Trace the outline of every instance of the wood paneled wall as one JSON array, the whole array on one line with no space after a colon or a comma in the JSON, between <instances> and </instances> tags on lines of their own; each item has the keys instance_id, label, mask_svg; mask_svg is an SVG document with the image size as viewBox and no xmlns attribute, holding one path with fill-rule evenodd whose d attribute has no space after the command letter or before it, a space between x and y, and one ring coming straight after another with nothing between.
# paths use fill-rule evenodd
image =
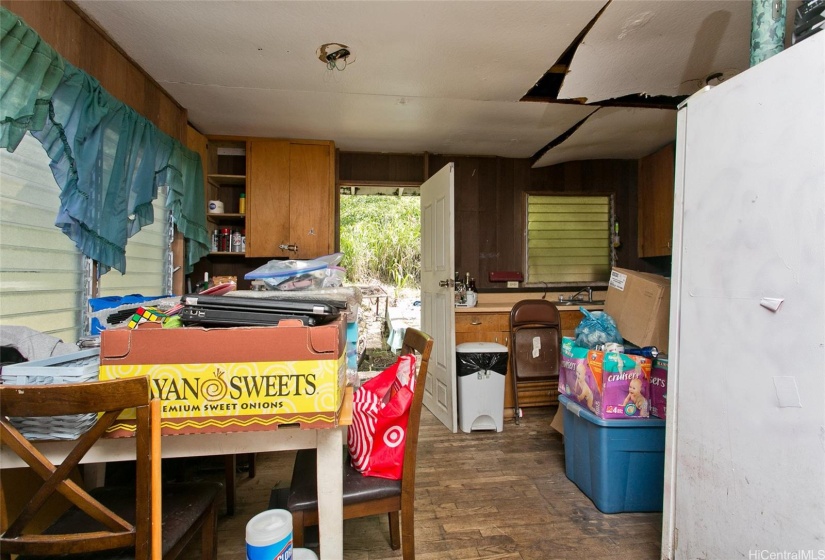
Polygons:
<instances>
[{"instance_id":1,"label":"wood paneled wall","mask_svg":"<svg viewBox=\"0 0 825 560\"><path fill-rule=\"evenodd\" d=\"M463 273L469 271L479 288L503 288L502 284L493 284L488 281L489 272L497 270L523 271L524 237L524 197L526 192L571 193L609 193L615 196L616 216L622 228L629 236L618 251L619 266L636 269L642 266L636 256L636 187L637 165L635 160L577 161L533 170L528 159L458 157L452 158L430 158L431 169L438 170L451 159L456 161L456 269Z\"/></svg>"},{"instance_id":2,"label":"wood paneled wall","mask_svg":"<svg viewBox=\"0 0 825 560\"><path fill-rule=\"evenodd\" d=\"M362 154L354 152L340 152L339 162L346 167L339 170L341 178L380 181L411 180L427 166L430 177L450 162L455 162L455 267L463 276L466 271L475 278L478 289L504 289L503 285L490 283L487 278L490 271L523 271L524 194L529 191L600 193L613 193L622 242L617 252L619 267L659 273L669 270L669 263L638 259L637 251L637 160L601 160L579 161L533 169L529 159L486 157L430 155L420 160L412 160L408 154L395 163L393 154Z\"/></svg>"},{"instance_id":3,"label":"wood paneled wall","mask_svg":"<svg viewBox=\"0 0 825 560\"><path fill-rule=\"evenodd\" d=\"M187 112L170 97L165 91L115 45L111 39L72 4L64 1L2 0L0 4L20 17L52 47L72 64L96 78L109 93L147 118L163 132L182 142L186 141Z\"/></svg>"}]
</instances>

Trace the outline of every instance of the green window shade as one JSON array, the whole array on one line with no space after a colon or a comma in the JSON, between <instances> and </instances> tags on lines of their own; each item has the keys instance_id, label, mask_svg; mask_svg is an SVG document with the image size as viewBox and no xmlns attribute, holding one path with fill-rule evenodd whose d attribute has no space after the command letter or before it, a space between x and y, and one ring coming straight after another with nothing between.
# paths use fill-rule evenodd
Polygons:
<instances>
[{"instance_id":1,"label":"green window shade","mask_svg":"<svg viewBox=\"0 0 825 560\"><path fill-rule=\"evenodd\" d=\"M588 284L608 281L613 259L610 233L612 221L612 203L610 196L527 195L527 283L566 284Z\"/></svg>"},{"instance_id":2,"label":"green window shade","mask_svg":"<svg viewBox=\"0 0 825 560\"><path fill-rule=\"evenodd\" d=\"M27 133L14 154L0 149L0 299L0 324L25 326L61 339L67 343L75 342L81 335L81 311L84 300L84 268L82 254L54 223L60 204L60 191L49 168L50 159L39 142Z\"/></svg>"}]
</instances>

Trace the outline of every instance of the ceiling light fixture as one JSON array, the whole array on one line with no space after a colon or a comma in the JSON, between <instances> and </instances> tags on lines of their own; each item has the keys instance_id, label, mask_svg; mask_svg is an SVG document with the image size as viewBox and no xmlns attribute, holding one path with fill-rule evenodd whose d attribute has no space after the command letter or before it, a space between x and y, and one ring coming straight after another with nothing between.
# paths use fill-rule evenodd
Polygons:
<instances>
[{"instance_id":1,"label":"ceiling light fixture","mask_svg":"<svg viewBox=\"0 0 825 560\"><path fill-rule=\"evenodd\" d=\"M327 43L322 45L317 49L316 53L320 61L327 65L328 70L338 69L336 70L344 70L348 64L354 62L354 57L348 46L340 43Z\"/></svg>"}]
</instances>

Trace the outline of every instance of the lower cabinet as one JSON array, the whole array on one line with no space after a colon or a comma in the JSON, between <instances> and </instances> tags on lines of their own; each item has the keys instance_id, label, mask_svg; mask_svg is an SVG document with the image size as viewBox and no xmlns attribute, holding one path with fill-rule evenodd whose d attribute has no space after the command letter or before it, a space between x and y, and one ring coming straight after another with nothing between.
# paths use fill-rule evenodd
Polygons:
<instances>
[{"instance_id":1,"label":"lower cabinet","mask_svg":"<svg viewBox=\"0 0 825 560\"><path fill-rule=\"evenodd\" d=\"M455 314L455 346L467 342L493 342L503 345L509 349L510 341L509 312L460 312ZM522 408L553 405L558 404L558 380L522 383L519 388L519 403ZM583 315L577 310L565 310L560 313L562 332L563 336L572 336ZM504 416L511 419L514 414L514 403L511 368L509 361L505 381Z\"/></svg>"}]
</instances>

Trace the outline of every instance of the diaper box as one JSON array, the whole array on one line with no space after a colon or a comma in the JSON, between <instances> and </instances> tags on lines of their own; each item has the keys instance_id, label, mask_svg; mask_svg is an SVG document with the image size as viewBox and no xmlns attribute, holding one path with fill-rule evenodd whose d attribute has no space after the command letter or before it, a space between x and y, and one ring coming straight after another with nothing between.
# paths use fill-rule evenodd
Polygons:
<instances>
[{"instance_id":1,"label":"diaper box","mask_svg":"<svg viewBox=\"0 0 825 560\"><path fill-rule=\"evenodd\" d=\"M650 382L650 397L651 403L650 407L651 415L662 419L666 419L667 397L667 387L668 359L666 355L661 354L654 359L652 366Z\"/></svg>"},{"instance_id":2,"label":"diaper box","mask_svg":"<svg viewBox=\"0 0 825 560\"><path fill-rule=\"evenodd\" d=\"M559 380L559 392L584 407L597 416L604 419L635 418L647 418L650 414L650 384L651 360L644 357L613 352L604 352L577 346L573 338L563 336Z\"/></svg>"}]
</instances>

